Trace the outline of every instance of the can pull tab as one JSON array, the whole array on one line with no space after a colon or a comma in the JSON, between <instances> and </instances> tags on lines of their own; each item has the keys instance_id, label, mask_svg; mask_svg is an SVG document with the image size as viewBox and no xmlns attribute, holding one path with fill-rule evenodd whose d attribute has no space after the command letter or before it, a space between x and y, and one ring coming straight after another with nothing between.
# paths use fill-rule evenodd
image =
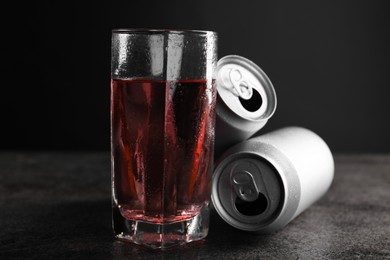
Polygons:
<instances>
[{"instance_id":1,"label":"can pull tab","mask_svg":"<svg viewBox=\"0 0 390 260\"><path fill-rule=\"evenodd\" d=\"M233 187L238 197L243 200L248 202L255 201L258 197L260 192L252 175L252 174L246 171L242 171L235 173L232 177Z\"/></svg>"},{"instance_id":2,"label":"can pull tab","mask_svg":"<svg viewBox=\"0 0 390 260\"><path fill-rule=\"evenodd\" d=\"M238 69L237 68L233 68L231 69L225 70L222 75L222 80L225 86L234 88L233 89L233 94L237 95L243 99L247 100L251 98L253 92L251 84L249 84L249 82L243 78L242 72Z\"/></svg>"}]
</instances>

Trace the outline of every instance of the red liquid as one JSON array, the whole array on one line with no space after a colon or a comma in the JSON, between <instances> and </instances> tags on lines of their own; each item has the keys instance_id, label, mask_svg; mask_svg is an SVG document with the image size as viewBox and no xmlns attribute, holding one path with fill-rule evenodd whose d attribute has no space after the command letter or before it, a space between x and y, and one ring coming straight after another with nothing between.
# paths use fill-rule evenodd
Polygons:
<instances>
[{"instance_id":1,"label":"red liquid","mask_svg":"<svg viewBox=\"0 0 390 260\"><path fill-rule=\"evenodd\" d=\"M114 196L114 200L124 218L134 220L142 220L147 222L164 223L186 220L198 214L201 208L209 202L210 195L214 136L215 89L214 83L203 80L179 81L121 80L112 80L111 89L111 132Z\"/></svg>"}]
</instances>

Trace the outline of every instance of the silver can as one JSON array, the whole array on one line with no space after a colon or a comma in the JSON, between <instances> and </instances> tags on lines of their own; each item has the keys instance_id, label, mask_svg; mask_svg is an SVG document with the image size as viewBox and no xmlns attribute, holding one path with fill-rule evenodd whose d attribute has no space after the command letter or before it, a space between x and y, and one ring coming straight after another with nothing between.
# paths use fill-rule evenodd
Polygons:
<instances>
[{"instance_id":1,"label":"silver can","mask_svg":"<svg viewBox=\"0 0 390 260\"><path fill-rule=\"evenodd\" d=\"M237 229L262 233L269 233L281 229L311 205L323 196L329 188L332 182L334 174L334 162L332 154L328 146L321 137L309 130L301 127L286 127L247 140L237 144L227 150L216 163L212 183L212 204L220 216L229 224Z\"/></svg>"},{"instance_id":2,"label":"silver can","mask_svg":"<svg viewBox=\"0 0 390 260\"><path fill-rule=\"evenodd\" d=\"M261 129L267 122L270 117L274 114L277 103L276 94L273 86L270 80L263 70L254 63L246 58L236 55L229 55L222 58L218 61L217 76L216 82L218 97L217 95L215 137L215 159L231 146L241 141L248 139Z\"/></svg>"}]
</instances>

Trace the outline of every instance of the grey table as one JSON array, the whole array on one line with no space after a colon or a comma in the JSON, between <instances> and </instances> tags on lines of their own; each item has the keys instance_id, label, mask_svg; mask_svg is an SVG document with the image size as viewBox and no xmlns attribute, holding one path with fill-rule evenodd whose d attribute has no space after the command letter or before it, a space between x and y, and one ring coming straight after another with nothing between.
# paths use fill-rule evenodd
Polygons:
<instances>
[{"instance_id":1,"label":"grey table","mask_svg":"<svg viewBox=\"0 0 390 260\"><path fill-rule=\"evenodd\" d=\"M216 213L212 211L209 235L205 240L188 244L177 249L157 252L114 240L111 231L110 164L109 152L0 152L0 259L243 259L390 259L390 155L335 155L336 169L334 182L325 196L281 230L270 235L256 235L236 230L225 223Z\"/></svg>"}]
</instances>

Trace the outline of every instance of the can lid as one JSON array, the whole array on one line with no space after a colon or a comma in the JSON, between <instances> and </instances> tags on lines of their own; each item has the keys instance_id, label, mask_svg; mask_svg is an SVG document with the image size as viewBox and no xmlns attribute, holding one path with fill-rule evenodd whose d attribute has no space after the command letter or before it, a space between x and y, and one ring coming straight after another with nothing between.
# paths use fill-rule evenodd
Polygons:
<instances>
[{"instance_id":1,"label":"can lid","mask_svg":"<svg viewBox=\"0 0 390 260\"><path fill-rule=\"evenodd\" d=\"M258 120L267 120L274 114L277 102L275 90L270 80L261 68L248 59L237 55L230 55L222 57L218 62L217 75L217 91L219 96L226 105L236 114L244 119L257 121Z\"/></svg>"},{"instance_id":2,"label":"can lid","mask_svg":"<svg viewBox=\"0 0 390 260\"><path fill-rule=\"evenodd\" d=\"M284 197L284 191L282 181L276 169L267 161L257 155L241 153L231 155L220 162L215 169L212 182L212 199L213 205L218 213L227 223L236 228L247 231L260 231L265 228L277 218L283 205Z\"/></svg>"}]
</instances>

